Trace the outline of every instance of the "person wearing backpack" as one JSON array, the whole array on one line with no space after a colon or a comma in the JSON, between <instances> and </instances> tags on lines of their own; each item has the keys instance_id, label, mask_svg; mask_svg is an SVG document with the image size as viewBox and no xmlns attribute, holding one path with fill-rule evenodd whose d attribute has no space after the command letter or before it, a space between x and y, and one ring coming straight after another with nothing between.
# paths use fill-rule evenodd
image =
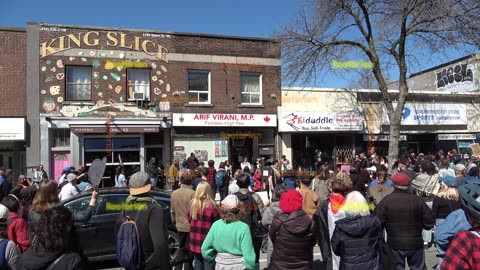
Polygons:
<instances>
[{"instance_id":1,"label":"person wearing backpack","mask_svg":"<svg viewBox=\"0 0 480 270\"><path fill-rule=\"evenodd\" d=\"M216 170L215 179L215 183L217 188L220 195L220 201L224 201L223 200L228 194L228 189L230 182L230 177L225 169L225 163L221 162L217 171Z\"/></svg>"},{"instance_id":2,"label":"person wearing backpack","mask_svg":"<svg viewBox=\"0 0 480 270\"><path fill-rule=\"evenodd\" d=\"M20 201L14 194L10 194L2 200L2 204L9 209L9 213L7 221L8 227L7 229L8 237L11 240L15 243L20 253L24 253L30 245L29 234L28 229L28 225L26 220L22 218L22 215L20 209Z\"/></svg>"},{"instance_id":3,"label":"person wearing backpack","mask_svg":"<svg viewBox=\"0 0 480 270\"><path fill-rule=\"evenodd\" d=\"M188 270L193 269L193 257L189 250L189 244L190 224L188 221L188 207L195 194L192 186L193 178L193 173L187 172L181 175L181 186L171 194L171 199L170 206L172 221L177 228L179 239L179 253L177 256L179 260L174 264L176 270L181 270L183 265L183 269Z\"/></svg>"},{"instance_id":4,"label":"person wearing backpack","mask_svg":"<svg viewBox=\"0 0 480 270\"><path fill-rule=\"evenodd\" d=\"M152 187L149 175L144 172L136 172L130 178L129 184L130 190L130 195L126 200L127 205L132 205L134 210L129 210L122 212L120 216L122 222L129 217L131 221L128 223L123 222L117 228L117 259L122 267L128 270L132 269L145 270L171 270L169 250L168 249L168 233L167 222L165 219L163 209L155 200L150 193ZM131 255L136 254L136 256Z\"/></svg>"},{"instance_id":5,"label":"person wearing backpack","mask_svg":"<svg viewBox=\"0 0 480 270\"><path fill-rule=\"evenodd\" d=\"M8 239L7 234L7 219L2 217L0 220L0 269L17 269L18 262L20 258L20 254L14 242Z\"/></svg>"},{"instance_id":6,"label":"person wearing backpack","mask_svg":"<svg viewBox=\"0 0 480 270\"><path fill-rule=\"evenodd\" d=\"M260 250L264 235L261 232L262 224L261 226L262 215L264 208L264 204L262 200L258 194L249 191L248 189L250 182L248 175L242 173L236 177L237 181L240 191L234 194L238 197L239 201L243 203L244 211L245 212L241 220L246 223L249 227L251 232L252 241L256 257L255 261L258 267L259 264L260 254Z\"/></svg>"}]
</instances>

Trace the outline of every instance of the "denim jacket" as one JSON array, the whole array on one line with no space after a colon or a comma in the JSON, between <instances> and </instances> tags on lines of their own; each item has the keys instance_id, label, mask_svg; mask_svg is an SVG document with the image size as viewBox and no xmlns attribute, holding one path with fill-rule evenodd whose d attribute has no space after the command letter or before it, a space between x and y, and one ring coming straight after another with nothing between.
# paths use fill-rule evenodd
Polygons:
<instances>
[{"instance_id":1,"label":"denim jacket","mask_svg":"<svg viewBox=\"0 0 480 270\"><path fill-rule=\"evenodd\" d=\"M448 215L444 222L437 227L435 231L435 239L437 247L439 252L438 256L444 256L452 240L457 233L461 231L468 230L472 227L466 218L465 213L462 209L457 209Z\"/></svg>"}]
</instances>

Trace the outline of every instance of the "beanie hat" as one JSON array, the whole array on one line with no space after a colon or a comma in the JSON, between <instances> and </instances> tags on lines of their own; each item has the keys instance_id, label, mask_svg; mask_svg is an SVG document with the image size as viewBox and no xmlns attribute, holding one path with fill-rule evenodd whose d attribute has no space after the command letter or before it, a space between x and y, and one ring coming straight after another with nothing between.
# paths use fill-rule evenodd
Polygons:
<instances>
[{"instance_id":1,"label":"beanie hat","mask_svg":"<svg viewBox=\"0 0 480 270\"><path fill-rule=\"evenodd\" d=\"M410 177L404 173L397 173L391 177L391 179L394 183L395 184L399 186L409 186L411 181Z\"/></svg>"},{"instance_id":2,"label":"beanie hat","mask_svg":"<svg viewBox=\"0 0 480 270\"><path fill-rule=\"evenodd\" d=\"M438 179L443 182L446 186L451 187L455 187L457 183L456 184L456 179L453 177L449 175L444 176L438 178Z\"/></svg>"},{"instance_id":3,"label":"beanie hat","mask_svg":"<svg viewBox=\"0 0 480 270\"><path fill-rule=\"evenodd\" d=\"M280 208L284 213L289 214L298 210L302 209L303 203L302 204L303 199L302 194L295 190L289 190L281 195L279 204Z\"/></svg>"}]
</instances>

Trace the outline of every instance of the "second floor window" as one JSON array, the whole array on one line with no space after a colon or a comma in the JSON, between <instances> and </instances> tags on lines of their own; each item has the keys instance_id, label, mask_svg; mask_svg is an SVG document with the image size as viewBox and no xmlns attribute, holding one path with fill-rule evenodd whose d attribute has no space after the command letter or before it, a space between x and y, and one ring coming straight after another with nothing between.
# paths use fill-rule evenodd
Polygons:
<instances>
[{"instance_id":1,"label":"second floor window","mask_svg":"<svg viewBox=\"0 0 480 270\"><path fill-rule=\"evenodd\" d=\"M244 104L252 104L257 105L262 103L261 75L252 73L241 73L241 103Z\"/></svg>"},{"instance_id":2,"label":"second floor window","mask_svg":"<svg viewBox=\"0 0 480 270\"><path fill-rule=\"evenodd\" d=\"M80 101L91 100L91 67L77 66L67 66L66 71L67 74L66 79L66 101Z\"/></svg>"},{"instance_id":3,"label":"second floor window","mask_svg":"<svg viewBox=\"0 0 480 270\"><path fill-rule=\"evenodd\" d=\"M128 100L150 100L150 69L127 69L128 91Z\"/></svg>"},{"instance_id":4,"label":"second floor window","mask_svg":"<svg viewBox=\"0 0 480 270\"><path fill-rule=\"evenodd\" d=\"M188 71L188 99L189 103L210 103L210 72L204 71Z\"/></svg>"}]
</instances>

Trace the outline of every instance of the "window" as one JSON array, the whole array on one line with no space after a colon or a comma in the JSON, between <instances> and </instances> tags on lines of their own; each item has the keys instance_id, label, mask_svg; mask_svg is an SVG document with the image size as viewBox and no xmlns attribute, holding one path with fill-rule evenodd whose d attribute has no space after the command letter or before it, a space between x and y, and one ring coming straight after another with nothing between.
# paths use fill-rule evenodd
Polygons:
<instances>
[{"instance_id":1,"label":"window","mask_svg":"<svg viewBox=\"0 0 480 270\"><path fill-rule=\"evenodd\" d=\"M262 104L261 74L245 73L241 73L241 104Z\"/></svg>"},{"instance_id":2,"label":"window","mask_svg":"<svg viewBox=\"0 0 480 270\"><path fill-rule=\"evenodd\" d=\"M91 67L67 66L67 75L66 82L67 80L66 95L66 101L80 101L91 100Z\"/></svg>"},{"instance_id":3,"label":"window","mask_svg":"<svg viewBox=\"0 0 480 270\"><path fill-rule=\"evenodd\" d=\"M200 71L188 71L188 99L189 103L210 103L210 72Z\"/></svg>"},{"instance_id":4,"label":"window","mask_svg":"<svg viewBox=\"0 0 480 270\"><path fill-rule=\"evenodd\" d=\"M127 69L128 91L128 100L150 100L150 73L151 73L149 69Z\"/></svg>"},{"instance_id":5,"label":"window","mask_svg":"<svg viewBox=\"0 0 480 270\"><path fill-rule=\"evenodd\" d=\"M70 129L52 129L52 134L51 138L52 142L51 143L52 147L69 147L70 145Z\"/></svg>"}]
</instances>

